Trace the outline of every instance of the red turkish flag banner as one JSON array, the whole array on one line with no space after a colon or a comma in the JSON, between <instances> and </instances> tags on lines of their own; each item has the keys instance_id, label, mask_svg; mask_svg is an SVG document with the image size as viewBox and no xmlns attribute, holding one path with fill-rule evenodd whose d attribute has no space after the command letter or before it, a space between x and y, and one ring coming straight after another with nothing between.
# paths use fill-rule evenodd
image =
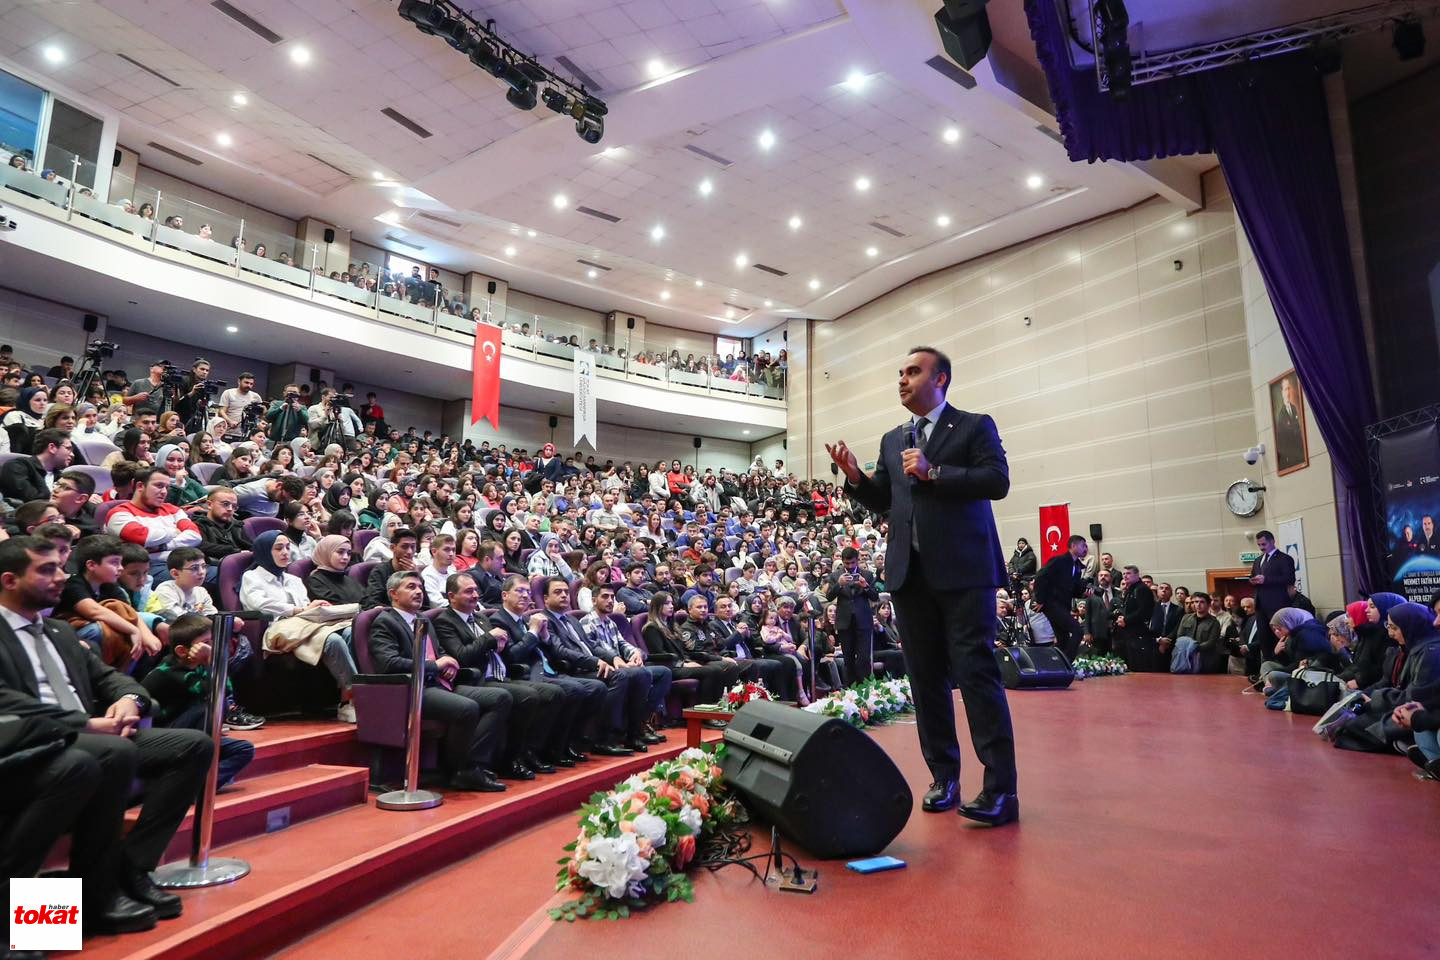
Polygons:
<instances>
[{"instance_id":1,"label":"red turkish flag banner","mask_svg":"<svg viewBox=\"0 0 1440 960\"><path fill-rule=\"evenodd\" d=\"M1041 540L1038 562L1042 565L1053 557L1065 551L1070 534L1069 503L1039 506L1039 525Z\"/></svg>"},{"instance_id":2,"label":"red turkish flag banner","mask_svg":"<svg viewBox=\"0 0 1440 960\"><path fill-rule=\"evenodd\" d=\"M502 341L502 331L499 327L484 323L477 323L475 331L475 339L472 360L472 399L471 422L476 423L482 419L488 419L495 429L499 430L500 388L501 388L500 365Z\"/></svg>"}]
</instances>

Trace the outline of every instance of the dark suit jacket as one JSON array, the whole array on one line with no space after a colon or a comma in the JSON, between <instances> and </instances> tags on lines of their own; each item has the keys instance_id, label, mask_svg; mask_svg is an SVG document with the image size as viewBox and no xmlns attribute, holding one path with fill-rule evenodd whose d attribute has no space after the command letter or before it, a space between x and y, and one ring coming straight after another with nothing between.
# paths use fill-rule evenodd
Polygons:
<instances>
[{"instance_id":1,"label":"dark suit jacket","mask_svg":"<svg viewBox=\"0 0 1440 960\"><path fill-rule=\"evenodd\" d=\"M1144 582L1138 581L1132 586L1127 588L1123 596L1121 607L1122 614L1126 621L1125 632L1133 634L1141 634L1149 632L1149 625L1155 605L1155 596Z\"/></svg>"},{"instance_id":2,"label":"dark suit jacket","mask_svg":"<svg viewBox=\"0 0 1440 960\"><path fill-rule=\"evenodd\" d=\"M144 687L132 678L109 667L86 645L81 642L73 629L66 622L46 618L44 622L44 631L54 647L87 714L83 715L52 705L43 705L40 712L51 714L58 721L79 730L83 729L88 718L102 716L111 705L122 697L135 693L142 698L142 713L148 714L153 704ZM35 714L39 693L32 664L8 623L0 617L0 713L10 712L6 705L12 705L26 714Z\"/></svg>"},{"instance_id":3,"label":"dark suit jacket","mask_svg":"<svg viewBox=\"0 0 1440 960\"><path fill-rule=\"evenodd\" d=\"M1184 605L1174 602L1173 597L1167 609L1161 610L1165 606L1157 600L1153 603L1151 619L1151 631L1158 637L1164 637L1175 638L1180 624L1184 616Z\"/></svg>"},{"instance_id":4,"label":"dark suit jacket","mask_svg":"<svg viewBox=\"0 0 1440 960\"><path fill-rule=\"evenodd\" d=\"M584 642L585 631L579 622L572 617L545 610L544 615L548 622L546 652L554 667L570 674L582 676L592 676L598 672L598 659ZM562 619L573 630L573 635L560 627Z\"/></svg>"},{"instance_id":5,"label":"dark suit jacket","mask_svg":"<svg viewBox=\"0 0 1440 960\"><path fill-rule=\"evenodd\" d=\"M386 585L389 578L395 571L393 560L379 561L371 571L367 580L365 595L360 607L365 610L383 606L388 606L390 602ZM422 600L422 610L431 609L428 590Z\"/></svg>"},{"instance_id":6,"label":"dark suit jacket","mask_svg":"<svg viewBox=\"0 0 1440 960\"><path fill-rule=\"evenodd\" d=\"M872 634L874 617L872 603L880 600L874 571L857 568L857 576L866 580L867 586L863 589L856 583L846 586L840 585L840 577L844 570L832 574L827 579L824 589L825 599L836 602L836 622L840 629L853 629L862 637Z\"/></svg>"},{"instance_id":7,"label":"dark suit jacket","mask_svg":"<svg viewBox=\"0 0 1440 960\"><path fill-rule=\"evenodd\" d=\"M542 654L549 656L543 638L528 629L527 623L531 610L521 616L518 620L502 607L489 615L490 625L503 627L510 635L510 639L502 654L510 671L510 675L519 678L537 679L544 676ZM560 670L558 666L552 662L552 669Z\"/></svg>"},{"instance_id":8,"label":"dark suit jacket","mask_svg":"<svg viewBox=\"0 0 1440 960\"><path fill-rule=\"evenodd\" d=\"M1032 597L1041 608L1058 607L1069 610L1073 599L1084 596L1087 587L1083 570L1083 562L1076 561L1067 550L1048 560L1035 578L1032 588Z\"/></svg>"},{"instance_id":9,"label":"dark suit jacket","mask_svg":"<svg viewBox=\"0 0 1440 960\"><path fill-rule=\"evenodd\" d=\"M919 552L931 587L946 590L1001 586L1008 582L990 502L1006 497L1010 484L1005 453L993 421L988 415L968 413L946 405L923 450L928 461L941 470L939 480L920 482L903 474L902 459L909 423L895 427L883 436L874 474L853 485L846 481L846 492L872 511L889 513L890 529L885 566L887 587L893 592L903 587L909 567L912 525L918 532Z\"/></svg>"},{"instance_id":10,"label":"dark suit jacket","mask_svg":"<svg viewBox=\"0 0 1440 960\"><path fill-rule=\"evenodd\" d=\"M0 467L0 494L7 498L25 502L36 500L49 500L52 494L46 483L45 470L33 456L15 458Z\"/></svg>"},{"instance_id":11,"label":"dark suit jacket","mask_svg":"<svg viewBox=\"0 0 1440 960\"><path fill-rule=\"evenodd\" d=\"M437 645L443 653L456 659L463 667L476 669L482 677L497 650L497 640L488 632L495 627L485 617L477 614L475 622L480 632L478 639L460 615L448 606L432 620Z\"/></svg>"},{"instance_id":12,"label":"dark suit jacket","mask_svg":"<svg viewBox=\"0 0 1440 960\"><path fill-rule=\"evenodd\" d=\"M1263 575L1266 582L1255 587L1255 599L1258 610L1267 616L1290 604L1287 588L1296 582L1296 565L1293 557L1278 547L1268 558L1263 554L1252 563L1252 576Z\"/></svg>"},{"instance_id":13,"label":"dark suit jacket","mask_svg":"<svg viewBox=\"0 0 1440 960\"><path fill-rule=\"evenodd\" d=\"M394 609L387 609L372 621L369 634L369 647L376 669L383 674L411 674L414 665L413 628L406 624L402 616ZM435 683L436 669L435 660L426 660L425 665L425 681L427 685ZM466 682L474 679L473 671L462 670L456 682ZM438 640L432 632L431 639L440 653Z\"/></svg>"},{"instance_id":14,"label":"dark suit jacket","mask_svg":"<svg viewBox=\"0 0 1440 960\"><path fill-rule=\"evenodd\" d=\"M1097 639L1105 640L1111 638L1112 611L1119 610L1121 603L1121 594L1112 586L1108 593L1096 588L1096 592L1087 601L1085 630ZM1107 597L1109 601L1108 609L1106 605Z\"/></svg>"}]
</instances>

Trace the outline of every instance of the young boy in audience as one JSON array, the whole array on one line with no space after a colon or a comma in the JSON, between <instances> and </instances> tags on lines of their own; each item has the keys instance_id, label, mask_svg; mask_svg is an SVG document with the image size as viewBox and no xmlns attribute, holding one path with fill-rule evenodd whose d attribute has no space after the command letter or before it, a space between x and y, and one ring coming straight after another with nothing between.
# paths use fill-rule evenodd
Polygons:
<instances>
[{"instance_id":1,"label":"young boy in audience","mask_svg":"<svg viewBox=\"0 0 1440 960\"><path fill-rule=\"evenodd\" d=\"M146 607L146 612L156 615L172 626L181 618L190 613L212 618L217 611L213 599L203 586L208 572L204 553L196 548L176 548L166 559L172 579L155 586ZM249 663L253 655L249 641L242 633L244 621L237 617L234 621L232 650L228 667L232 675ZM264 719L249 714L239 707L232 695L227 694L225 724L236 730L257 729L265 724Z\"/></svg>"},{"instance_id":2,"label":"young boy in audience","mask_svg":"<svg viewBox=\"0 0 1440 960\"><path fill-rule=\"evenodd\" d=\"M110 469L112 488L103 495L103 501L128 500L133 498L136 475L140 465L132 461L120 460L112 465Z\"/></svg>"},{"instance_id":3,"label":"young boy in audience","mask_svg":"<svg viewBox=\"0 0 1440 960\"><path fill-rule=\"evenodd\" d=\"M168 654L144 677L143 684L155 702L154 717L157 725L176 728L205 729L210 685L211 641L212 622L209 618L195 613L184 613L171 624ZM254 757L254 745L242 739L222 737L216 782L220 788L230 783ZM227 677L227 698L230 693Z\"/></svg>"},{"instance_id":4,"label":"young boy in audience","mask_svg":"<svg viewBox=\"0 0 1440 960\"><path fill-rule=\"evenodd\" d=\"M159 655L162 643L139 614L121 583L124 545L118 538L106 534L83 538L75 553L78 572L69 578L55 609L55 617L69 621L82 641L90 645L103 660L103 636L106 628L117 638L129 643L128 663L132 666L146 654Z\"/></svg>"},{"instance_id":5,"label":"young boy in audience","mask_svg":"<svg viewBox=\"0 0 1440 960\"><path fill-rule=\"evenodd\" d=\"M151 595L152 577L150 566L150 556L143 546L130 542L122 541L121 554L121 571L118 583L128 595L130 605L140 612L141 622L158 638L157 651L163 650L168 642L168 624L156 614L147 612ZM144 674L138 668L133 675L138 678ZM151 664L141 664L147 671Z\"/></svg>"}]
</instances>

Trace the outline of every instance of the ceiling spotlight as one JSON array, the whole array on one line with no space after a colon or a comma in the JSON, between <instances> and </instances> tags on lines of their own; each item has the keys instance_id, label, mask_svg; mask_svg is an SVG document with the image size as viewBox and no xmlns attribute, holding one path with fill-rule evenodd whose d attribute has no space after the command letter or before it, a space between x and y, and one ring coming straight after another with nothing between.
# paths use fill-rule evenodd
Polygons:
<instances>
[{"instance_id":1,"label":"ceiling spotlight","mask_svg":"<svg viewBox=\"0 0 1440 960\"><path fill-rule=\"evenodd\" d=\"M668 301L671 295L669 290L662 290L660 293L660 299Z\"/></svg>"},{"instance_id":2,"label":"ceiling spotlight","mask_svg":"<svg viewBox=\"0 0 1440 960\"><path fill-rule=\"evenodd\" d=\"M542 93L542 98L547 108L558 114L565 114L571 111L571 103L564 93L552 87L547 86Z\"/></svg>"},{"instance_id":3,"label":"ceiling spotlight","mask_svg":"<svg viewBox=\"0 0 1440 960\"><path fill-rule=\"evenodd\" d=\"M742 435L748 436L752 432L748 429L743 429L742 431Z\"/></svg>"},{"instance_id":4,"label":"ceiling spotlight","mask_svg":"<svg viewBox=\"0 0 1440 960\"><path fill-rule=\"evenodd\" d=\"M376 180L380 180L382 181L387 179L386 175L382 172L377 170L378 171L372 171L372 178Z\"/></svg>"},{"instance_id":5,"label":"ceiling spotlight","mask_svg":"<svg viewBox=\"0 0 1440 960\"><path fill-rule=\"evenodd\" d=\"M504 248L504 255L508 258L512 258L516 256L518 252L516 246L511 245Z\"/></svg>"},{"instance_id":6,"label":"ceiling spotlight","mask_svg":"<svg viewBox=\"0 0 1440 960\"><path fill-rule=\"evenodd\" d=\"M597 144L603 136L604 130L604 123L603 118L587 114L576 121L576 132L584 141L590 144Z\"/></svg>"},{"instance_id":7,"label":"ceiling spotlight","mask_svg":"<svg viewBox=\"0 0 1440 960\"><path fill-rule=\"evenodd\" d=\"M552 205L555 209L560 210L567 209L570 204L568 197L562 193L558 193L552 199Z\"/></svg>"},{"instance_id":8,"label":"ceiling spotlight","mask_svg":"<svg viewBox=\"0 0 1440 960\"><path fill-rule=\"evenodd\" d=\"M43 48L42 53L43 58L50 64L58 65L64 61L65 57L64 51L59 47L54 45L50 45Z\"/></svg>"},{"instance_id":9,"label":"ceiling spotlight","mask_svg":"<svg viewBox=\"0 0 1440 960\"><path fill-rule=\"evenodd\" d=\"M646 64L646 69L649 77L653 79L663 76L668 71L666 66L660 59L652 59Z\"/></svg>"},{"instance_id":10,"label":"ceiling spotlight","mask_svg":"<svg viewBox=\"0 0 1440 960\"><path fill-rule=\"evenodd\" d=\"M950 126L945 129L942 134L943 140L947 143L953 144L958 142L961 137L961 132L958 127Z\"/></svg>"},{"instance_id":11,"label":"ceiling spotlight","mask_svg":"<svg viewBox=\"0 0 1440 960\"><path fill-rule=\"evenodd\" d=\"M291 61L297 65L306 65L311 61L312 55L308 48L302 45L295 45L290 48L289 55Z\"/></svg>"},{"instance_id":12,"label":"ceiling spotlight","mask_svg":"<svg viewBox=\"0 0 1440 960\"><path fill-rule=\"evenodd\" d=\"M232 334L238 333L239 327L234 325L228 325L226 328L226 332Z\"/></svg>"},{"instance_id":13,"label":"ceiling spotlight","mask_svg":"<svg viewBox=\"0 0 1440 960\"><path fill-rule=\"evenodd\" d=\"M879 252L877 247L873 246L868 246L865 251L867 257L873 258L877 256Z\"/></svg>"},{"instance_id":14,"label":"ceiling spotlight","mask_svg":"<svg viewBox=\"0 0 1440 960\"><path fill-rule=\"evenodd\" d=\"M652 227L649 234L652 240L657 242L661 240L665 237L665 230L663 225L658 224Z\"/></svg>"},{"instance_id":15,"label":"ceiling spotlight","mask_svg":"<svg viewBox=\"0 0 1440 960\"><path fill-rule=\"evenodd\" d=\"M792 215L788 221L788 226L792 231L800 229L803 223L802 219L797 215Z\"/></svg>"},{"instance_id":16,"label":"ceiling spotlight","mask_svg":"<svg viewBox=\"0 0 1440 960\"><path fill-rule=\"evenodd\" d=\"M854 186L857 191L864 192L869 190L871 186L871 180L867 177L861 176L854 181Z\"/></svg>"},{"instance_id":17,"label":"ceiling spotlight","mask_svg":"<svg viewBox=\"0 0 1440 960\"><path fill-rule=\"evenodd\" d=\"M537 231L533 229L526 230L528 238L535 238L537 235Z\"/></svg>"},{"instance_id":18,"label":"ceiling spotlight","mask_svg":"<svg viewBox=\"0 0 1440 960\"><path fill-rule=\"evenodd\" d=\"M771 308L773 305L773 301L768 299L763 301L763 306L766 308Z\"/></svg>"},{"instance_id":19,"label":"ceiling spotlight","mask_svg":"<svg viewBox=\"0 0 1440 960\"><path fill-rule=\"evenodd\" d=\"M591 268L593 269L588 270L587 275L588 279L594 279L598 278L599 274L598 270Z\"/></svg>"},{"instance_id":20,"label":"ceiling spotlight","mask_svg":"<svg viewBox=\"0 0 1440 960\"><path fill-rule=\"evenodd\" d=\"M506 66L495 47L488 39L480 38L470 49L468 56L472 64L498 78L505 72Z\"/></svg>"},{"instance_id":21,"label":"ceiling spotlight","mask_svg":"<svg viewBox=\"0 0 1440 960\"><path fill-rule=\"evenodd\" d=\"M817 290L820 288L821 284L820 280L817 278L812 278L808 283L808 288L812 290Z\"/></svg>"},{"instance_id":22,"label":"ceiling spotlight","mask_svg":"<svg viewBox=\"0 0 1440 960\"><path fill-rule=\"evenodd\" d=\"M236 106L243 107L248 105L248 97L244 94L238 92L232 95L232 103Z\"/></svg>"},{"instance_id":23,"label":"ceiling spotlight","mask_svg":"<svg viewBox=\"0 0 1440 960\"><path fill-rule=\"evenodd\" d=\"M1025 185L1032 190L1039 190L1044 184L1044 178L1038 174L1031 174L1026 178Z\"/></svg>"},{"instance_id":24,"label":"ceiling spotlight","mask_svg":"<svg viewBox=\"0 0 1440 960\"><path fill-rule=\"evenodd\" d=\"M1418 19L1412 18L1406 18L1396 22L1393 33L1392 42L1398 56L1401 61L1416 59L1423 55L1425 48L1425 37L1422 25Z\"/></svg>"},{"instance_id":25,"label":"ceiling spotlight","mask_svg":"<svg viewBox=\"0 0 1440 960\"><path fill-rule=\"evenodd\" d=\"M734 259L735 266L738 268L743 268L749 265L748 253L743 252L736 255Z\"/></svg>"},{"instance_id":26,"label":"ceiling spotlight","mask_svg":"<svg viewBox=\"0 0 1440 960\"><path fill-rule=\"evenodd\" d=\"M858 69L854 69L848 75L843 85L852 92L859 92L863 90L868 83L869 78L864 72Z\"/></svg>"},{"instance_id":27,"label":"ceiling spotlight","mask_svg":"<svg viewBox=\"0 0 1440 960\"><path fill-rule=\"evenodd\" d=\"M936 220L937 226L944 228L950 227L951 219L948 215L942 214L937 217Z\"/></svg>"},{"instance_id":28,"label":"ceiling spotlight","mask_svg":"<svg viewBox=\"0 0 1440 960\"><path fill-rule=\"evenodd\" d=\"M512 87L506 94L507 101L517 108L526 111L531 110L537 105L537 96L535 84L521 75L512 75L508 81Z\"/></svg>"},{"instance_id":29,"label":"ceiling spotlight","mask_svg":"<svg viewBox=\"0 0 1440 960\"><path fill-rule=\"evenodd\" d=\"M726 319L734 319L735 315L735 310L732 308L727 308L725 312Z\"/></svg>"},{"instance_id":30,"label":"ceiling spotlight","mask_svg":"<svg viewBox=\"0 0 1440 960\"><path fill-rule=\"evenodd\" d=\"M233 142L232 136L225 132L221 132L216 135L215 139L217 144L222 147L230 147Z\"/></svg>"},{"instance_id":31,"label":"ceiling spotlight","mask_svg":"<svg viewBox=\"0 0 1440 960\"><path fill-rule=\"evenodd\" d=\"M761 132L758 138L758 143L761 149L768 151L776 144L776 137L773 131L767 128Z\"/></svg>"},{"instance_id":32,"label":"ceiling spotlight","mask_svg":"<svg viewBox=\"0 0 1440 960\"><path fill-rule=\"evenodd\" d=\"M703 196L709 196L713 190L713 182L709 179L703 179L698 186L699 193Z\"/></svg>"},{"instance_id":33,"label":"ceiling spotlight","mask_svg":"<svg viewBox=\"0 0 1440 960\"><path fill-rule=\"evenodd\" d=\"M450 18L443 5L432 0L401 0L398 11L401 17L410 21L423 32L432 35L442 29L450 22Z\"/></svg>"},{"instance_id":34,"label":"ceiling spotlight","mask_svg":"<svg viewBox=\"0 0 1440 960\"><path fill-rule=\"evenodd\" d=\"M704 284L704 281L700 279L693 280L695 288L703 288Z\"/></svg>"}]
</instances>

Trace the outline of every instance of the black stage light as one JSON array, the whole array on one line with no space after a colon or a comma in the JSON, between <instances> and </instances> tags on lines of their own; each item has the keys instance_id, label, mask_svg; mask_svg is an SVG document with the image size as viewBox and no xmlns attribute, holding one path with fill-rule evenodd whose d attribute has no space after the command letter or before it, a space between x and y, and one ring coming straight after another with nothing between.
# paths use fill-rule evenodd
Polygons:
<instances>
[{"instance_id":1,"label":"black stage light","mask_svg":"<svg viewBox=\"0 0 1440 960\"><path fill-rule=\"evenodd\" d=\"M1342 66L1342 51L1340 41L1336 38L1330 37L1318 40L1314 43L1311 53L1316 70L1322 74L1332 74L1338 72Z\"/></svg>"},{"instance_id":2,"label":"black stage light","mask_svg":"<svg viewBox=\"0 0 1440 960\"><path fill-rule=\"evenodd\" d=\"M947 55L958 64L968 70L978 64L986 55L992 39L991 27L985 8L987 0L945 0L944 5L934 16Z\"/></svg>"},{"instance_id":3,"label":"black stage light","mask_svg":"<svg viewBox=\"0 0 1440 960\"><path fill-rule=\"evenodd\" d=\"M429 26L430 15L436 5L428 0L401 0L398 12L401 17L410 21L418 27Z\"/></svg>"},{"instance_id":4,"label":"black stage light","mask_svg":"<svg viewBox=\"0 0 1440 960\"><path fill-rule=\"evenodd\" d=\"M475 66L492 74L496 74L498 65L502 62L493 44L488 39L478 38L469 51L469 59Z\"/></svg>"},{"instance_id":5,"label":"black stage light","mask_svg":"<svg viewBox=\"0 0 1440 960\"><path fill-rule=\"evenodd\" d=\"M608 107L604 102L592 96L586 96L584 102L584 112L593 117L604 117L608 112Z\"/></svg>"},{"instance_id":6,"label":"black stage light","mask_svg":"<svg viewBox=\"0 0 1440 960\"><path fill-rule=\"evenodd\" d=\"M558 114L564 114L570 111L570 102L564 93L552 87L546 87L542 94L543 101L549 109Z\"/></svg>"},{"instance_id":7,"label":"black stage light","mask_svg":"<svg viewBox=\"0 0 1440 960\"><path fill-rule=\"evenodd\" d=\"M576 132L584 141L590 144L597 144L603 136L604 130L604 122L602 118L587 115L576 121Z\"/></svg>"},{"instance_id":8,"label":"black stage light","mask_svg":"<svg viewBox=\"0 0 1440 960\"><path fill-rule=\"evenodd\" d=\"M522 77L517 77L510 80L511 88L506 95L507 101L520 110L532 110L537 104L536 88L533 83Z\"/></svg>"},{"instance_id":9,"label":"black stage light","mask_svg":"<svg viewBox=\"0 0 1440 960\"><path fill-rule=\"evenodd\" d=\"M468 54L472 46L476 41L472 37L468 26L463 20L455 19L450 21L446 27L443 37L450 46L463 54Z\"/></svg>"},{"instance_id":10,"label":"black stage light","mask_svg":"<svg viewBox=\"0 0 1440 960\"><path fill-rule=\"evenodd\" d=\"M1396 22L1393 34L1393 46L1402 61L1416 59L1423 55L1425 47L1425 37L1422 25L1418 19L1408 18Z\"/></svg>"},{"instance_id":11,"label":"black stage light","mask_svg":"<svg viewBox=\"0 0 1440 960\"><path fill-rule=\"evenodd\" d=\"M1098 0L1095 6L1097 54L1102 58L1110 95L1117 100L1127 100L1130 91L1133 71L1133 60L1128 41L1129 16L1122 0Z\"/></svg>"}]
</instances>

